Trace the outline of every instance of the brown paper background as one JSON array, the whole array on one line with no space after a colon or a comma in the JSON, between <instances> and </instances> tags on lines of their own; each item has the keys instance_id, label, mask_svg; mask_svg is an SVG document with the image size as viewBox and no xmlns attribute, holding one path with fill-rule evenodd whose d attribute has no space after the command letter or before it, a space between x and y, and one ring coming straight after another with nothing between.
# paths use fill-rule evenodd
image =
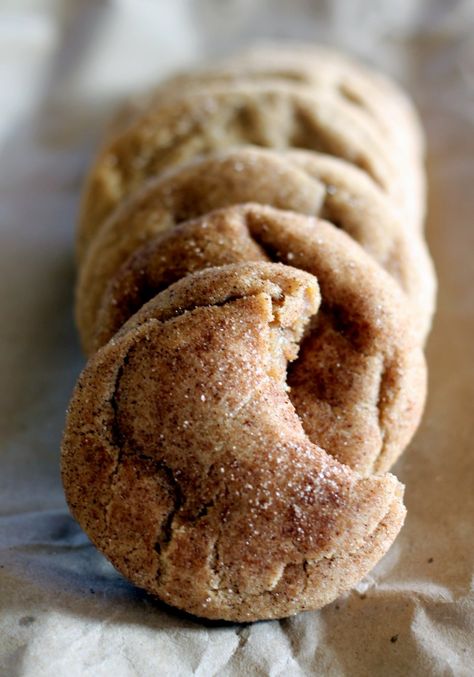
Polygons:
<instances>
[{"instance_id":1,"label":"brown paper background","mask_svg":"<svg viewBox=\"0 0 474 677\"><path fill-rule=\"evenodd\" d=\"M337 0L333 2L230 0L67 2L48 0L9 2L0 2L0 519L0 674L28 676L269 675L460 675L474 675L474 537L473 360L474 318L474 8L473 2ZM159 606L120 578L90 544L66 512L58 469L60 435L68 398L82 362L72 321L73 231L81 178L106 115L115 99L150 84L175 67L217 54L261 36L316 39L351 50L398 77L416 98L428 136L429 216L426 230L439 276L438 312L427 352L430 369L429 399L421 429L394 471L406 485L407 523L390 552L357 589L323 610L280 621L241 626L204 624Z\"/></svg>"}]
</instances>

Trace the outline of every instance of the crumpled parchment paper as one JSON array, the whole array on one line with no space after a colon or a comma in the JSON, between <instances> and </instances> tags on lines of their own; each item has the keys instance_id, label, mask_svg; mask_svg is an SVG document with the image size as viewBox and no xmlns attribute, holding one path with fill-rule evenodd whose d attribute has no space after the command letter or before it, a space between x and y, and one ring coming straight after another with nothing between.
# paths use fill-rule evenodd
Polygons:
<instances>
[{"instance_id":1,"label":"crumpled parchment paper","mask_svg":"<svg viewBox=\"0 0 474 677\"><path fill-rule=\"evenodd\" d=\"M361 675L474 675L474 450L473 446L474 356L474 225L474 5L473 1L267 0L123 0L70 2L57 0L3 0L0 5L0 420L0 674L8 676L121 676ZM66 405L82 361L72 321L73 235L81 180L106 117L117 100L147 86L178 67L231 50L260 37L284 37L318 40L349 50L397 76L415 97L425 124L429 146L427 162L430 190L427 230L440 281L438 313L427 353L430 367L430 393L423 425L395 471L406 486L408 517L404 529L386 557L356 590L319 612L301 614L288 620L244 626L202 623L159 605L124 581L97 552L68 514L59 480L59 446Z\"/></svg>"}]
</instances>

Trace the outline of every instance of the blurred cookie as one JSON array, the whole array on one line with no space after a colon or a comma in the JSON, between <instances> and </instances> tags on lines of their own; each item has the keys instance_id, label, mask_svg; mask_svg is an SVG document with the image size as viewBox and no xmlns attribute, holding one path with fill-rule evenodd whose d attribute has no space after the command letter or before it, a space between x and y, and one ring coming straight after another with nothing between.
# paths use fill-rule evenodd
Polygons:
<instances>
[{"instance_id":1,"label":"blurred cookie","mask_svg":"<svg viewBox=\"0 0 474 677\"><path fill-rule=\"evenodd\" d=\"M244 52L197 70L192 70L170 78L159 86L154 92L128 104L122 111L111 133L116 134L123 130L148 108L159 106L173 98L225 84L263 83L274 82L295 85L326 93L345 102L365 115L368 122L373 125L383 134L386 151L400 158L400 162L408 173L406 200L410 223L422 227L425 207L425 184L423 168L424 138L416 111L410 100L395 82L358 61L331 49L308 44L290 43L268 44L248 49Z\"/></svg>"},{"instance_id":2,"label":"blurred cookie","mask_svg":"<svg viewBox=\"0 0 474 677\"><path fill-rule=\"evenodd\" d=\"M411 177L413 162L393 152L385 137L364 112L326 91L313 91L306 87L275 82L261 83L228 84L176 98L158 107L149 109L102 149L91 170L84 190L78 236L78 254L81 262L91 242L113 210L149 179L198 156L246 144L277 149L299 148L321 152L343 159L367 173L392 200L393 207L414 229L418 228L411 204L411 200L423 201Z\"/></svg>"}]
</instances>

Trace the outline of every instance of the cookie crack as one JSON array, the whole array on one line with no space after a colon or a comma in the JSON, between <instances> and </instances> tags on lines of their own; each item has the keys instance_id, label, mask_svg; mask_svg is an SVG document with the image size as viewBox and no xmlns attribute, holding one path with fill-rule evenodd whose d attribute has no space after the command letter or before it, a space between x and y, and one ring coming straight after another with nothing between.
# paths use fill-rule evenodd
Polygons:
<instances>
[{"instance_id":1,"label":"cookie crack","mask_svg":"<svg viewBox=\"0 0 474 677\"><path fill-rule=\"evenodd\" d=\"M139 326L143 326L151 320L163 325L173 321L178 318L201 308L223 307L236 301L242 300L258 296L263 293L268 295L271 298L273 311L283 304L285 299L292 294L284 291L283 288L274 283L270 277L262 279L272 285L275 289L266 288L244 291L240 293L230 293L220 300L209 303L196 303L188 307L179 306L173 309L169 315L163 314L163 318L153 317L145 317ZM128 328L126 323L122 328Z\"/></svg>"},{"instance_id":2,"label":"cookie crack","mask_svg":"<svg viewBox=\"0 0 474 677\"><path fill-rule=\"evenodd\" d=\"M113 413L109 437L112 448L117 450L117 453L114 467L109 476L109 497L104 507L107 526L109 526L109 518L110 506L115 496L115 488L116 480L123 460L125 441L118 421L119 407L117 401L117 392L126 367L129 361L129 356L134 346L130 346L127 351L116 373L109 404Z\"/></svg>"},{"instance_id":3,"label":"cookie crack","mask_svg":"<svg viewBox=\"0 0 474 677\"><path fill-rule=\"evenodd\" d=\"M159 566L155 576L158 583L163 574L165 567L164 558L173 539L175 529L174 523L178 515L185 506L186 500L183 491L172 470L163 462L158 463L160 468L166 475L174 491L174 505L172 509L168 514L162 526L154 547L159 556ZM211 510L215 508L221 493L227 494L227 488L225 484L222 491L217 491L209 500L202 504L194 515L187 515L185 521L187 526L194 525L201 520L205 519ZM219 564L219 540L222 532L220 532L212 545L208 559L209 566L213 575L218 582L217 589L220 583ZM216 464L214 463L208 469L206 474L208 479L212 476L213 471Z\"/></svg>"},{"instance_id":4,"label":"cookie crack","mask_svg":"<svg viewBox=\"0 0 474 677\"><path fill-rule=\"evenodd\" d=\"M379 385L376 403L377 413L377 422L382 442L379 454L377 456L372 463L371 473L375 472L376 467L380 464L380 462L388 452L389 441L387 438L388 430L385 421L385 414L389 404L388 389L388 382L391 366L382 355L381 360L381 365L379 379Z\"/></svg>"},{"instance_id":5,"label":"cookie crack","mask_svg":"<svg viewBox=\"0 0 474 677\"><path fill-rule=\"evenodd\" d=\"M156 552L160 555L168 544L171 542L173 535L173 523L177 514L181 509L185 502L183 491L172 470L163 460L155 461L157 468L162 471L167 479L173 494L173 507L169 512L166 518L163 522L157 539L154 546Z\"/></svg>"},{"instance_id":6,"label":"cookie crack","mask_svg":"<svg viewBox=\"0 0 474 677\"><path fill-rule=\"evenodd\" d=\"M125 440L118 420L119 414L119 406L117 400L117 394L125 369L129 362L130 353L132 352L133 347L131 346L128 350L121 363L116 375L112 395L109 402L113 412L113 418L110 430L111 444L119 450L119 455L117 460L120 461L120 457L125 444Z\"/></svg>"},{"instance_id":7,"label":"cookie crack","mask_svg":"<svg viewBox=\"0 0 474 677\"><path fill-rule=\"evenodd\" d=\"M250 598L255 599L265 597L278 597L279 593L277 589L279 583L283 579L288 568L300 565L303 572L305 581L303 589L301 594L304 596L310 584L311 567L325 561L330 563L335 562L341 555L341 551L336 549L331 552L324 554L314 558L306 558L299 562L287 562L282 568L281 574L276 583L273 584L271 589L267 589L254 594L246 593L246 598ZM381 527L383 527L385 521L391 512L397 500L395 493L389 501L385 511L384 511L379 520L367 533L362 543L357 547L347 552L343 550L342 555L348 558L352 558L356 557L358 552L362 551L373 538ZM221 596L224 589L222 588L217 590L213 590L212 594L217 597Z\"/></svg>"}]
</instances>

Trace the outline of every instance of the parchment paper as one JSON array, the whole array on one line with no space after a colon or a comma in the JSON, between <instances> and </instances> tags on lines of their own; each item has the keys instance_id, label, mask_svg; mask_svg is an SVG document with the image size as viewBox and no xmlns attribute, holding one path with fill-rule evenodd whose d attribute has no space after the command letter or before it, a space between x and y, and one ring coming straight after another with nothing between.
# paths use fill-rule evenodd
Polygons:
<instances>
[{"instance_id":1,"label":"parchment paper","mask_svg":"<svg viewBox=\"0 0 474 677\"><path fill-rule=\"evenodd\" d=\"M474 675L474 509L473 390L474 113L474 7L473 2L405 0L266 1L248 0L121 0L105 2L16 1L0 3L0 311L0 384L1 447L0 456L0 675L57 676L318 675ZM242 626L202 624L157 604L123 580L94 548L69 516L63 497L58 471L60 438L67 400L83 362L72 321L73 232L81 179L104 120L116 100L152 83L179 66L219 54L261 36L315 39L353 51L398 77L417 100L427 132L430 203L427 230L440 281L438 314L429 344L430 393L423 425L395 471L406 485L407 523L390 552L358 589L319 612L302 614L288 620Z\"/></svg>"}]
</instances>

